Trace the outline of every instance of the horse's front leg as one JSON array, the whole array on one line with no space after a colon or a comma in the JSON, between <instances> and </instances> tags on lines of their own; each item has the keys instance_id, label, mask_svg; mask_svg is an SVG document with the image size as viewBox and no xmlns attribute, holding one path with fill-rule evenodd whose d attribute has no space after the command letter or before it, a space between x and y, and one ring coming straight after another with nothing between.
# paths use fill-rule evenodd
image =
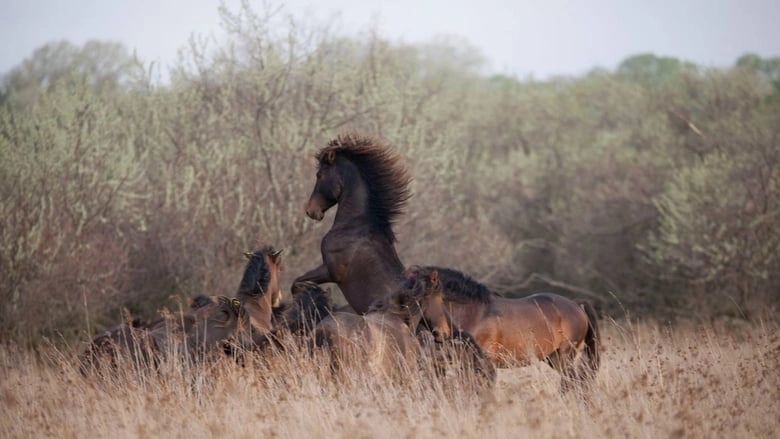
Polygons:
<instances>
[{"instance_id":1,"label":"horse's front leg","mask_svg":"<svg viewBox=\"0 0 780 439\"><path fill-rule=\"evenodd\" d=\"M325 264L323 264L318 267L300 276L294 280L293 284L300 282L313 282L319 284L334 282L331 276L330 272Z\"/></svg>"}]
</instances>

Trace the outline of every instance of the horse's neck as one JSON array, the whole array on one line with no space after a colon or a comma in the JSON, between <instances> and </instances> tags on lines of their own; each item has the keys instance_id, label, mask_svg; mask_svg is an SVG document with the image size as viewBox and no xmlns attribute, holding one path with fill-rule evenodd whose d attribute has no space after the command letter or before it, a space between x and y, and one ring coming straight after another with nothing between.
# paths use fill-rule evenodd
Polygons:
<instances>
[{"instance_id":1,"label":"horse's neck","mask_svg":"<svg viewBox=\"0 0 780 439\"><path fill-rule=\"evenodd\" d=\"M334 221L334 226L337 224L353 224L360 221L366 221L369 217L369 193L368 186L356 169L351 169L345 172L344 177L345 179L344 188L338 201L338 209Z\"/></svg>"},{"instance_id":2,"label":"horse's neck","mask_svg":"<svg viewBox=\"0 0 780 439\"><path fill-rule=\"evenodd\" d=\"M272 308L271 319L272 325L275 327L281 324L285 324L288 319L289 321L289 315L297 304L291 303L283 303Z\"/></svg>"},{"instance_id":3,"label":"horse's neck","mask_svg":"<svg viewBox=\"0 0 780 439\"><path fill-rule=\"evenodd\" d=\"M252 298L243 305L249 316L251 325L254 330L258 330L264 332L268 332L273 328L272 321L273 310L270 301L270 295L265 293L262 297Z\"/></svg>"}]
</instances>

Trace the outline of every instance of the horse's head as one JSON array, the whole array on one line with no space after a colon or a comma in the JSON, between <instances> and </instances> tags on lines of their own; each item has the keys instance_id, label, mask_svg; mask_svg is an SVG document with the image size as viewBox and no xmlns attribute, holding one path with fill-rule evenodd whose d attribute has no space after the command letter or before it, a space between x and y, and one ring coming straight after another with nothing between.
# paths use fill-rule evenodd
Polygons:
<instances>
[{"instance_id":1,"label":"horse's head","mask_svg":"<svg viewBox=\"0 0 780 439\"><path fill-rule=\"evenodd\" d=\"M249 317L239 300L222 296L198 296L198 306L192 312L193 325L188 330L188 338L195 340L199 345L212 345L217 342L226 340L238 331L242 331L249 327Z\"/></svg>"},{"instance_id":2,"label":"horse's head","mask_svg":"<svg viewBox=\"0 0 780 439\"><path fill-rule=\"evenodd\" d=\"M452 330L449 317L445 308L437 271L433 270L429 273L418 273L406 277L401 284L397 291L390 295L386 303L387 311L397 315L403 319L410 327L415 328L421 323L432 332L435 342L441 342L452 337Z\"/></svg>"},{"instance_id":3,"label":"horse's head","mask_svg":"<svg viewBox=\"0 0 780 439\"><path fill-rule=\"evenodd\" d=\"M315 186L306 205L306 214L311 218L318 221L322 220L326 211L337 203L340 197L344 186L344 182L342 174L337 164L337 157L334 148L326 148L317 155L318 167Z\"/></svg>"},{"instance_id":4,"label":"horse's head","mask_svg":"<svg viewBox=\"0 0 780 439\"><path fill-rule=\"evenodd\" d=\"M244 299L264 296L269 295L271 305L275 306L281 301L282 293L279 282L281 267L281 255L283 250L275 250L269 246L254 252L248 252L244 254L249 260L238 289L238 297Z\"/></svg>"}]
</instances>

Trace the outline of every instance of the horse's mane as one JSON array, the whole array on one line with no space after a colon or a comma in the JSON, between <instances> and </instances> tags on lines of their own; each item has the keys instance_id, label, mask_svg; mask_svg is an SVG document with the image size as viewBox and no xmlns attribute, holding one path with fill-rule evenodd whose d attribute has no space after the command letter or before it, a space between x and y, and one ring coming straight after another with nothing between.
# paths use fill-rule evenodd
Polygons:
<instances>
[{"instance_id":1,"label":"horse's mane","mask_svg":"<svg viewBox=\"0 0 780 439\"><path fill-rule=\"evenodd\" d=\"M486 286L480 283L465 273L452 269L433 266L422 267L427 274L434 270L438 271L439 277L439 282L441 283L444 300L457 302L472 301L487 303L491 302L496 294Z\"/></svg>"},{"instance_id":2,"label":"horse's mane","mask_svg":"<svg viewBox=\"0 0 780 439\"><path fill-rule=\"evenodd\" d=\"M270 282L271 273L265 258L266 255L275 250L270 246L266 246L254 252L253 256L247 263L246 268L238 289L237 297L242 300L249 296L255 297L264 296ZM259 263L259 272L257 276L253 275L254 271L250 272L250 268L256 267Z\"/></svg>"},{"instance_id":3,"label":"horse's mane","mask_svg":"<svg viewBox=\"0 0 780 439\"><path fill-rule=\"evenodd\" d=\"M325 158L332 152L337 156L341 156L347 159L355 165L368 186L369 200L368 208L375 222L387 235L391 242L395 242L395 235L392 229L392 224L399 215L403 214L407 202L411 196L410 184L411 180L404 167L400 156L393 150L378 139L353 133L342 133L328 143L326 147L317 153L316 158L320 166L325 162Z\"/></svg>"},{"instance_id":4,"label":"horse's mane","mask_svg":"<svg viewBox=\"0 0 780 439\"><path fill-rule=\"evenodd\" d=\"M293 294L293 300L281 304L272 309L274 325L277 328L284 327L294 332L307 331L311 330L313 326L332 311L334 307L331 296L329 291L324 290L318 286L314 285L297 294Z\"/></svg>"}]
</instances>

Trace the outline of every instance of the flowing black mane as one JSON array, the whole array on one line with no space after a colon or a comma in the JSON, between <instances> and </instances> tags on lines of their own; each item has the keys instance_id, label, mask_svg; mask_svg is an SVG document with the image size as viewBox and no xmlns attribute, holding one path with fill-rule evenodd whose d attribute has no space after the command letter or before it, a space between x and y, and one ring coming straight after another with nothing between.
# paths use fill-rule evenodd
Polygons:
<instances>
[{"instance_id":1,"label":"flowing black mane","mask_svg":"<svg viewBox=\"0 0 780 439\"><path fill-rule=\"evenodd\" d=\"M344 133L329 142L327 146L318 152L316 156L318 163L322 166L328 156L344 157L356 166L367 185L369 195L368 208L375 225L386 233L391 242L395 242L395 237L392 226L397 217L403 213L411 193L409 186L411 181L398 154L378 139L353 133Z\"/></svg>"},{"instance_id":2,"label":"flowing black mane","mask_svg":"<svg viewBox=\"0 0 780 439\"><path fill-rule=\"evenodd\" d=\"M237 298L243 300L248 297L257 297L265 295L271 278L271 273L265 257L268 254L275 250L270 246L267 246L252 253L251 257L247 264L237 292Z\"/></svg>"},{"instance_id":3,"label":"flowing black mane","mask_svg":"<svg viewBox=\"0 0 780 439\"><path fill-rule=\"evenodd\" d=\"M496 293L492 292L489 288L475 280L465 273L452 269L433 266L427 266L418 269L418 273L425 273L426 275L434 270L438 271L442 291L445 300L457 302L472 301L487 303L491 302Z\"/></svg>"}]
</instances>

